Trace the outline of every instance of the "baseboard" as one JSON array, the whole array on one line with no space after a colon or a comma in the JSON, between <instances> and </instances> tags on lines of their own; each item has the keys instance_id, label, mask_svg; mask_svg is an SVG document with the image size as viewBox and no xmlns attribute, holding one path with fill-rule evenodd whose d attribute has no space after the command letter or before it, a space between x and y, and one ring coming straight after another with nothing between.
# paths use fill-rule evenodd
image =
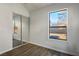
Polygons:
<instances>
[{"instance_id":1,"label":"baseboard","mask_svg":"<svg viewBox=\"0 0 79 59\"><path fill-rule=\"evenodd\" d=\"M14 49L22 46L23 45L29 44L27 43L25 44L23 44L13 48L0 52L0 54L1 54L5 53Z\"/></svg>"},{"instance_id":2,"label":"baseboard","mask_svg":"<svg viewBox=\"0 0 79 59\"><path fill-rule=\"evenodd\" d=\"M37 43L32 42L28 42L32 44L33 44L44 47L50 49L57 51L68 54L75 56L77 56L77 54L75 53L69 52L62 50L57 49L48 47L46 45L42 45Z\"/></svg>"},{"instance_id":3,"label":"baseboard","mask_svg":"<svg viewBox=\"0 0 79 59\"><path fill-rule=\"evenodd\" d=\"M13 49L12 47L11 49L10 49L0 52L0 55Z\"/></svg>"},{"instance_id":4,"label":"baseboard","mask_svg":"<svg viewBox=\"0 0 79 59\"><path fill-rule=\"evenodd\" d=\"M27 42L33 44L44 47L50 49L57 51L68 54L77 56L77 54L76 53L72 53L71 51L71 53L63 50L62 51L54 48L47 47L46 45L42 45L37 43L31 42ZM23 45L26 45L24 44L18 46L17 47L6 50L2 52L0 52L0 54L2 54L9 51L19 47Z\"/></svg>"}]
</instances>

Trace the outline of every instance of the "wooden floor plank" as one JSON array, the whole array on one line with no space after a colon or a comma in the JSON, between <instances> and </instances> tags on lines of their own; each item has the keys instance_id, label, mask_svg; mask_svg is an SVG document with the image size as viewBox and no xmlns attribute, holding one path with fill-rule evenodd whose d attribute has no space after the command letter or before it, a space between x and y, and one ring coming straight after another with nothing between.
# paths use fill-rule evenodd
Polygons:
<instances>
[{"instance_id":1,"label":"wooden floor plank","mask_svg":"<svg viewBox=\"0 0 79 59\"><path fill-rule=\"evenodd\" d=\"M29 44L26 44L22 46L19 47L7 52L0 55L1 56L71 56L71 55L59 52L49 49L39 46L33 44L27 43Z\"/></svg>"}]
</instances>

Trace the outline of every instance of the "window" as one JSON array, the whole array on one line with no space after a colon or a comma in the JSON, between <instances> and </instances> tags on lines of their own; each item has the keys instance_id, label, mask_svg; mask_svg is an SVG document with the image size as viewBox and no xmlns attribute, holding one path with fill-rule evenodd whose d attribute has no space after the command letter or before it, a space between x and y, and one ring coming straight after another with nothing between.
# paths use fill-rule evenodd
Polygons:
<instances>
[{"instance_id":1,"label":"window","mask_svg":"<svg viewBox=\"0 0 79 59\"><path fill-rule=\"evenodd\" d=\"M63 40L67 40L67 32L68 18L68 10L66 9L61 10L52 12L49 13L49 39L54 39Z\"/></svg>"}]
</instances>

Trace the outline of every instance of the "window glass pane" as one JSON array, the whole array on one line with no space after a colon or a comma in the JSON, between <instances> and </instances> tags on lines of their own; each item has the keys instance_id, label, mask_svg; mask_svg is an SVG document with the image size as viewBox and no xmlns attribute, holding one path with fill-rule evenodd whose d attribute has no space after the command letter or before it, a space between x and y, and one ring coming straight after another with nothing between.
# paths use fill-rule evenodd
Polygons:
<instances>
[{"instance_id":1,"label":"window glass pane","mask_svg":"<svg viewBox=\"0 0 79 59\"><path fill-rule=\"evenodd\" d=\"M67 31L68 17L68 10L66 9L57 11L53 12L50 12L49 15L49 38L52 39L66 40L67 40Z\"/></svg>"}]
</instances>

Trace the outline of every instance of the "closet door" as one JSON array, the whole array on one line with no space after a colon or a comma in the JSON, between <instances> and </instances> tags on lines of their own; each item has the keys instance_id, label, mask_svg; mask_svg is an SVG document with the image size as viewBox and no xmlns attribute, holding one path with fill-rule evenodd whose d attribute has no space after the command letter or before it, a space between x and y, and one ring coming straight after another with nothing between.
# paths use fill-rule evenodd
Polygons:
<instances>
[{"instance_id":1,"label":"closet door","mask_svg":"<svg viewBox=\"0 0 79 59\"><path fill-rule=\"evenodd\" d=\"M13 26L14 24L13 28L14 26L13 31L14 29L13 36L13 47L14 47L18 46L22 44L22 17L21 16L17 14L13 14Z\"/></svg>"},{"instance_id":2,"label":"closet door","mask_svg":"<svg viewBox=\"0 0 79 59\"><path fill-rule=\"evenodd\" d=\"M27 43L28 41L28 36L29 38L28 33L29 33L28 30L28 18L24 16L22 16L22 40L23 44Z\"/></svg>"}]
</instances>

